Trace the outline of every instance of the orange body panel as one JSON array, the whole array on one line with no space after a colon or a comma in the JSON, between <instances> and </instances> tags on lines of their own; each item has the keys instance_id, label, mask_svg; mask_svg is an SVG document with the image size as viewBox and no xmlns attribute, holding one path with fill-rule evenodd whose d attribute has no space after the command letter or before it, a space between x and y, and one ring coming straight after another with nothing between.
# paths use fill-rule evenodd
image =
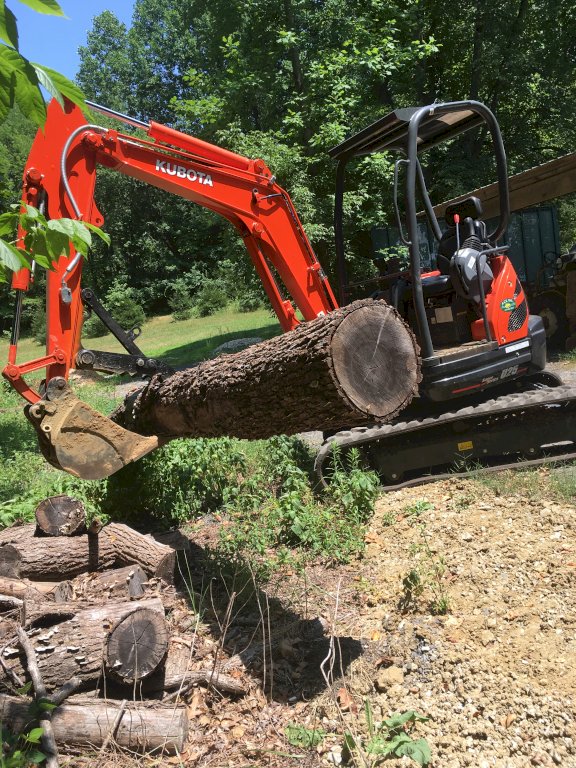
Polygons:
<instances>
[{"instance_id":1,"label":"orange body panel","mask_svg":"<svg viewBox=\"0 0 576 768\"><path fill-rule=\"evenodd\" d=\"M528 334L529 313L525 295L512 264L505 255L493 256L490 262L494 277L490 292L486 296L486 304L488 321L492 338L500 345L526 338ZM474 340L485 340L484 322L480 319L472 323L472 336ZM521 324L517 327L519 321L515 322L516 318L513 314L516 310L522 319ZM524 303L526 312L521 309Z\"/></svg>"}]
</instances>

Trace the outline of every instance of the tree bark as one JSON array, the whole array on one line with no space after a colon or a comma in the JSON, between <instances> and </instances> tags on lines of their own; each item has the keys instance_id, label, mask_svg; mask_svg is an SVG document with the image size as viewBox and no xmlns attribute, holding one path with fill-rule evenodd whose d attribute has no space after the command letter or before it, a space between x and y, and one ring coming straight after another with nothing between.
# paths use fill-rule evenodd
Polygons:
<instances>
[{"instance_id":1,"label":"tree bark","mask_svg":"<svg viewBox=\"0 0 576 768\"><path fill-rule=\"evenodd\" d=\"M83 607L73 603L59 605L26 603L24 609L26 630L34 647L40 673L47 688L51 690L58 688L72 678L79 678L83 683L95 681L101 676L103 669L114 677L132 681L141 679L157 668L166 654L168 638L164 620L164 609L160 599L154 598L136 602L110 603L103 606ZM21 653L4 654L4 663L22 679L29 677ZM141 641L148 643L149 648L142 646Z\"/></svg>"},{"instance_id":2,"label":"tree bark","mask_svg":"<svg viewBox=\"0 0 576 768\"><path fill-rule=\"evenodd\" d=\"M36 536L36 525L12 527L0 532L0 576L47 581L73 577L86 572L107 570L116 566L139 564L148 575L161 578L169 583L173 582L176 553L172 548L158 543L150 536L145 536L122 524L110 523L97 534L87 534L70 537L56 537Z\"/></svg>"},{"instance_id":3,"label":"tree bark","mask_svg":"<svg viewBox=\"0 0 576 768\"><path fill-rule=\"evenodd\" d=\"M163 751L170 754L183 752L188 730L187 709L182 706L147 705L128 703L113 736L113 742L124 748L141 751ZM116 720L120 708L117 702L90 699L84 704L74 702L61 705L52 711L52 723L56 742L70 746L100 746L104 743ZM29 701L22 697L14 697L0 694L0 721L18 733L30 723Z\"/></svg>"},{"instance_id":4,"label":"tree bark","mask_svg":"<svg viewBox=\"0 0 576 768\"><path fill-rule=\"evenodd\" d=\"M148 577L142 568L138 565L132 565L107 571L76 577L72 585L76 596L85 599L95 598L101 602L113 598L117 600L141 598L145 591L145 586L148 581ZM2 582L0 579L0 592Z\"/></svg>"},{"instance_id":5,"label":"tree bark","mask_svg":"<svg viewBox=\"0 0 576 768\"><path fill-rule=\"evenodd\" d=\"M155 434L166 440L178 437L214 437L227 435L241 438L256 439L311 430L325 430L389 420L405 407L416 393L420 379L419 351L414 336L395 310L383 301L364 300L350 305L309 322L302 323L293 331L248 348L236 354L209 361L166 378L156 375L147 386L130 396L112 416L113 420L132 431L145 435Z\"/></svg>"},{"instance_id":6,"label":"tree bark","mask_svg":"<svg viewBox=\"0 0 576 768\"><path fill-rule=\"evenodd\" d=\"M69 582L65 581L61 582L34 582L27 580L0 577L0 594L13 596L22 600L29 600L38 601L45 600L58 603L63 602L71 598L72 594L72 588ZM4 550L0 549L0 553Z\"/></svg>"}]
</instances>

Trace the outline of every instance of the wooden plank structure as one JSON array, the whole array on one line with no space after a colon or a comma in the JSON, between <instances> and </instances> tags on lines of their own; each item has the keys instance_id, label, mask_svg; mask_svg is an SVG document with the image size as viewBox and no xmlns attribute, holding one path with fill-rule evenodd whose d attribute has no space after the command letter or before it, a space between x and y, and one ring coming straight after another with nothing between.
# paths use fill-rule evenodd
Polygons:
<instances>
[{"instance_id":1,"label":"wooden plank structure","mask_svg":"<svg viewBox=\"0 0 576 768\"><path fill-rule=\"evenodd\" d=\"M546 202L552 199L576 192L576 153L571 153L509 177L510 206L511 211L517 211ZM479 198L482 203L485 218L489 219L499 214L498 183L492 183L434 206L434 212L439 219L444 217L447 206L473 195Z\"/></svg>"}]
</instances>

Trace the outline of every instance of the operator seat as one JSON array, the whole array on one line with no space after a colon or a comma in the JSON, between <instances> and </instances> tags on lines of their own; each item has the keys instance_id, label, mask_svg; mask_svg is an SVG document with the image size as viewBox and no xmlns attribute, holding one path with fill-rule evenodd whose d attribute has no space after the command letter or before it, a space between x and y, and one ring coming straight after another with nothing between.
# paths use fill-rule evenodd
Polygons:
<instances>
[{"instance_id":1,"label":"operator seat","mask_svg":"<svg viewBox=\"0 0 576 768\"><path fill-rule=\"evenodd\" d=\"M448 276L456 293L468 301L479 303L481 299L480 281L485 295L490 290L493 279L488 257L483 251L491 247L487 237L486 224L481 218L483 212L480 200L476 197L471 196L446 208L445 219L448 226L439 241L437 263L438 268L442 274ZM458 226L454 218L457 214L459 218Z\"/></svg>"}]
</instances>

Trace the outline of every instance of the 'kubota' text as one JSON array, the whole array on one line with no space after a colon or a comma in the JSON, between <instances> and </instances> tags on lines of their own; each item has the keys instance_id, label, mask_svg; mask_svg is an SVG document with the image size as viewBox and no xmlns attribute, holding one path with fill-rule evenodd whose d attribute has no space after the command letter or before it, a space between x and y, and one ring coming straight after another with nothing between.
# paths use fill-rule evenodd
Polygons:
<instances>
[{"instance_id":1,"label":"'kubota' text","mask_svg":"<svg viewBox=\"0 0 576 768\"><path fill-rule=\"evenodd\" d=\"M211 176L202 172L166 161L157 159L156 162L156 170L166 174L180 178L186 178L191 181L206 185L213 186L213 184Z\"/></svg>"}]
</instances>

